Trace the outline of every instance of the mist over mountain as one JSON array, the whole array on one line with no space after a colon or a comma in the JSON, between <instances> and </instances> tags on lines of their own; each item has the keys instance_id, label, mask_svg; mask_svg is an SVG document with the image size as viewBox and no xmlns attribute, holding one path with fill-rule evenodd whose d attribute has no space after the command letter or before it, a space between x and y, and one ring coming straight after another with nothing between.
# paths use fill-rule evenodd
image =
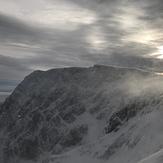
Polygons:
<instances>
[{"instance_id":1,"label":"mist over mountain","mask_svg":"<svg viewBox=\"0 0 163 163\"><path fill-rule=\"evenodd\" d=\"M139 69L119 67L97 65L87 68L81 68L77 67L52 69L47 71L35 71L25 78L5 101L0 107L0 163L29 163L33 162L42 163L71 163L75 162L96 163L137 163L143 159L163 148L163 118L162 120L163 112L162 108L163 104L163 77L157 73Z\"/></svg>"}]
</instances>

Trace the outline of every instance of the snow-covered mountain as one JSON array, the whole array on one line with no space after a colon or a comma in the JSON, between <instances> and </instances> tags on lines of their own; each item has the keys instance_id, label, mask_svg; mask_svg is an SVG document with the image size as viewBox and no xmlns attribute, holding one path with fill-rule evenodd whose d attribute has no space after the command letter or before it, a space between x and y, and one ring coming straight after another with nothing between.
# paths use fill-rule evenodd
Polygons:
<instances>
[{"instance_id":1,"label":"snow-covered mountain","mask_svg":"<svg viewBox=\"0 0 163 163\"><path fill-rule=\"evenodd\" d=\"M15 163L33 162L46 163L71 163L75 162L96 163L137 163L141 160L147 157L163 148L163 99L163 78L160 73L149 72L138 69L127 68L107 66L96 65L89 68L70 68L54 69L47 71L35 71L24 79L2 105L0 111L0 141L1 145L0 152L0 162L5 163Z\"/></svg>"}]
</instances>

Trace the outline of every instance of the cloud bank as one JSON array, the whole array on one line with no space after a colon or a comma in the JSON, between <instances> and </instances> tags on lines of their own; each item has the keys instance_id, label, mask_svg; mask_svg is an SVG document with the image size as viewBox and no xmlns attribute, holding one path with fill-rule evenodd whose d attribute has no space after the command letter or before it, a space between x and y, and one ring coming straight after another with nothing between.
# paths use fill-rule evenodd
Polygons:
<instances>
[{"instance_id":1,"label":"cloud bank","mask_svg":"<svg viewBox=\"0 0 163 163\"><path fill-rule=\"evenodd\" d=\"M0 80L22 80L25 75L36 69L40 69L44 70L56 67L79 66L89 66L93 64L102 64L141 67L146 67L150 68L157 67L162 68L163 48L163 0L136 0L79 0L27 0L5 0L7 1L0 0Z\"/></svg>"}]
</instances>

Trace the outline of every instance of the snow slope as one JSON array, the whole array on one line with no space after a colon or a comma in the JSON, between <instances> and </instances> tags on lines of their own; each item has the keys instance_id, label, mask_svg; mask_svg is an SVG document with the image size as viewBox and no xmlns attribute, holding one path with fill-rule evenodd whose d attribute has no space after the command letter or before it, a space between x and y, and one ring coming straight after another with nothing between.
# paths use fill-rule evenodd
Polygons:
<instances>
[{"instance_id":1,"label":"snow slope","mask_svg":"<svg viewBox=\"0 0 163 163\"><path fill-rule=\"evenodd\" d=\"M105 136L101 138L95 142L91 142L90 144L84 145L76 149L66 153L60 156L60 155L56 156L52 156L49 162L52 163L70 163L74 162L97 163L163 163L161 162L163 151L161 150L163 147L163 118L162 120L163 115L163 111L161 107L154 111L140 115L139 115L131 120L126 124L118 131Z\"/></svg>"},{"instance_id":2,"label":"snow slope","mask_svg":"<svg viewBox=\"0 0 163 163\"><path fill-rule=\"evenodd\" d=\"M139 163L162 163L163 161L163 149L155 153L140 161Z\"/></svg>"}]
</instances>

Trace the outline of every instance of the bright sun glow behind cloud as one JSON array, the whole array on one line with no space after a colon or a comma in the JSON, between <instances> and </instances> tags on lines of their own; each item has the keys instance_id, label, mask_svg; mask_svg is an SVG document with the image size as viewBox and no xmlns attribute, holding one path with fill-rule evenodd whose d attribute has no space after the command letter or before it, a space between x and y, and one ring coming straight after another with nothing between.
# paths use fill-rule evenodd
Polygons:
<instances>
[{"instance_id":1,"label":"bright sun glow behind cloud","mask_svg":"<svg viewBox=\"0 0 163 163\"><path fill-rule=\"evenodd\" d=\"M151 57L159 59L163 59L163 46L161 45L159 45L158 47L157 45L156 52L153 52L155 53L150 54Z\"/></svg>"},{"instance_id":2,"label":"bright sun glow behind cloud","mask_svg":"<svg viewBox=\"0 0 163 163\"><path fill-rule=\"evenodd\" d=\"M95 27L91 28L88 32L88 33L86 37L86 41L90 46L89 45L90 51L94 50L98 52L106 49L108 45L108 42L105 36L105 34L100 27Z\"/></svg>"},{"instance_id":3,"label":"bright sun glow behind cloud","mask_svg":"<svg viewBox=\"0 0 163 163\"><path fill-rule=\"evenodd\" d=\"M158 54L157 58L159 59L163 59L163 46L159 46L158 49Z\"/></svg>"},{"instance_id":4,"label":"bright sun glow behind cloud","mask_svg":"<svg viewBox=\"0 0 163 163\"><path fill-rule=\"evenodd\" d=\"M138 31L137 33L131 35L128 39L128 41L132 41L144 44L153 45L151 44L155 45L153 44L158 45L156 44L157 40L159 40L162 36L160 33L160 31L153 29L147 28L147 27L143 29Z\"/></svg>"}]
</instances>

